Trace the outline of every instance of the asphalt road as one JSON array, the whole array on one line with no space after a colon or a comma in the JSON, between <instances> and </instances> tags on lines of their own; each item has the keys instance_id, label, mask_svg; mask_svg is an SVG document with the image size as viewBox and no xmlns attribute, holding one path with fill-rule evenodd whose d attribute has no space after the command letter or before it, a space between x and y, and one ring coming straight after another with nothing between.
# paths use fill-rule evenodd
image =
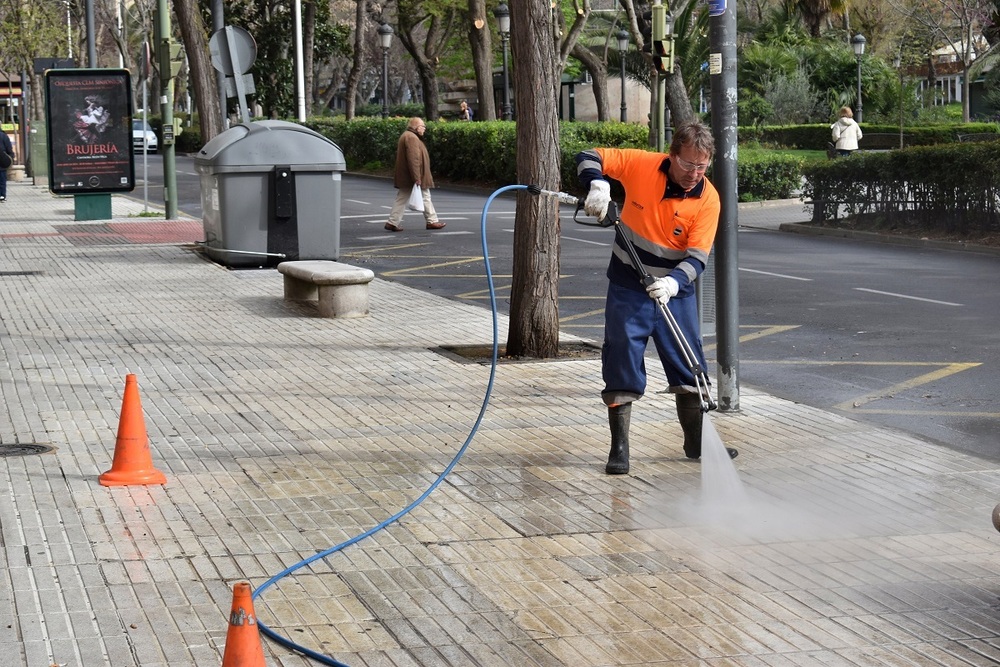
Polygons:
<instances>
[{"instance_id":1,"label":"asphalt road","mask_svg":"<svg viewBox=\"0 0 1000 667\"><path fill-rule=\"evenodd\" d=\"M1000 256L964 251L923 249L775 231L773 222L806 220L801 204L741 210L738 240L740 384L855 418L897 428L967 452L1000 460L1000 397L997 393L1000 361ZM382 230L395 192L386 180L344 175L341 208L341 261L372 268L379 276L444 296L489 307L481 242L482 216L489 192L446 188L434 190L433 199L446 229L425 231L420 214L407 213L402 234ZM561 207L559 329L597 341L603 336L604 275L613 231L573 224L571 207ZM486 237L500 310L507 312L516 196L507 193L494 199L486 218ZM180 211L200 218L200 189L191 158L177 157ZM158 158L150 156L150 199L162 206ZM712 358L714 339L710 332L704 341ZM143 197L141 183L132 196Z\"/></svg>"}]
</instances>

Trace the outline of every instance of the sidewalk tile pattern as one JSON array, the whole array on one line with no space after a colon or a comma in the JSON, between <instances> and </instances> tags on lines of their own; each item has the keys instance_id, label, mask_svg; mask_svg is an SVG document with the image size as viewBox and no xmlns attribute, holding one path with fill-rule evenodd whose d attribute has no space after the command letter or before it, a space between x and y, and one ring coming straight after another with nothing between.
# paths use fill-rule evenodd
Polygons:
<instances>
[{"instance_id":1,"label":"sidewalk tile pattern","mask_svg":"<svg viewBox=\"0 0 1000 667\"><path fill-rule=\"evenodd\" d=\"M136 204L115 197L115 221L92 225L112 233L105 243L75 243L65 201L27 184L13 184L0 231L0 301L0 445L36 443L55 446L51 454L0 457L0 554L0 649L6 665L204 666L221 664L233 583L246 579L256 587L281 570L382 522L426 491L464 443L481 408L490 368L439 353L439 346L490 344L490 312L377 279L371 284L371 316L347 321L318 318L313 305L285 303L276 270L229 271L204 259L185 241L165 244L133 218ZM500 364L483 424L451 475L414 510L374 536L283 578L254 602L261 621L296 642L355 667L630 665L684 667L1000 665L1000 546L989 516L1000 495L997 464L743 387L740 412L709 417L722 442L739 448L738 483L719 486L719 471L684 459L671 399L658 384L633 410L631 475L604 476L607 436L598 360ZM137 374L155 464L169 479L164 486L101 487L96 478L110 467L124 377ZM267 640L268 665L316 664Z\"/></svg>"}]
</instances>

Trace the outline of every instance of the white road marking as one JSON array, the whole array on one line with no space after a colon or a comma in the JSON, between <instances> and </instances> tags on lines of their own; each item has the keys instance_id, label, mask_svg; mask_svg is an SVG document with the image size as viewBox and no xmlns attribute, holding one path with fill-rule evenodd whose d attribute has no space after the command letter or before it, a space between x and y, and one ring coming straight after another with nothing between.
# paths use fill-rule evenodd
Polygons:
<instances>
[{"instance_id":1,"label":"white road marking","mask_svg":"<svg viewBox=\"0 0 1000 667\"><path fill-rule=\"evenodd\" d=\"M567 240L572 240L584 243L607 247L612 244L608 243L584 239L567 236L563 236L562 239Z\"/></svg>"},{"instance_id":2,"label":"white road marking","mask_svg":"<svg viewBox=\"0 0 1000 667\"><path fill-rule=\"evenodd\" d=\"M943 301L907 295L882 291L864 288L854 288L855 290L865 292L882 295L931 303L942 305L958 307L962 307L964 304Z\"/></svg>"},{"instance_id":3,"label":"white road marking","mask_svg":"<svg viewBox=\"0 0 1000 667\"><path fill-rule=\"evenodd\" d=\"M737 269L741 271L763 275L801 281L812 281L813 279L788 275L769 272L742 268Z\"/></svg>"}]
</instances>

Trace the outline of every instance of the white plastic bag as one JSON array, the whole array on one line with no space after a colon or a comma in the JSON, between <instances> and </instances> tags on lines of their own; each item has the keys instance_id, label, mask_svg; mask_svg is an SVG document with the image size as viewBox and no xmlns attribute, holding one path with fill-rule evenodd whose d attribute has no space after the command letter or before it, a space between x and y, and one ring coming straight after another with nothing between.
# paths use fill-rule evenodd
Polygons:
<instances>
[{"instance_id":1,"label":"white plastic bag","mask_svg":"<svg viewBox=\"0 0 1000 667\"><path fill-rule=\"evenodd\" d=\"M424 212L424 207L421 189L419 185L414 185L407 203L406 208L409 210L420 212Z\"/></svg>"}]
</instances>

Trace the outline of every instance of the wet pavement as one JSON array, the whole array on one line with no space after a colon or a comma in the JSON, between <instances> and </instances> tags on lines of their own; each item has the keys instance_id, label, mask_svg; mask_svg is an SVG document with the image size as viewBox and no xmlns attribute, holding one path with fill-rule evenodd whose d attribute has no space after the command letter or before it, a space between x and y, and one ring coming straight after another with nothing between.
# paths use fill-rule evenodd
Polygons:
<instances>
[{"instance_id":1,"label":"wet pavement","mask_svg":"<svg viewBox=\"0 0 1000 667\"><path fill-rule=\"evenodd\" d=\"M204 666L221 664L234 583L248 580L255 588L283 570L390 520L372 536L284 576L254 601L259 619L294 642L351 666L526 665L800 666L817 665L1000 665L1000 556L990 513L1000 499L997 464L908 436L742 387L739 413L711 413L719 441L740 450L734 483L723 462L685 460L671 399L655 374L649 394L632 409L632 473L605 476L608 434L597 359L500 364L477 431L492 369L442 352L442 348L491 344L490 312L375 278L368 318L319 319L314 305L283 301L281 276L274 269L230 271L198 254L200 222L137 217L143 204L113 197L113 221L74 222L72 201L25 183L12 183L0 213L0 388L2 392L0 528L4 572L0 582L0 648L10 665ZM165 485L102 487L97 478L112 466L127 374L136 375L153 464L168 478ZM268 665L316 664L275 642L263 640ZM450 474L439 478L468 443Z\"/></svg>"}]
</instances>

